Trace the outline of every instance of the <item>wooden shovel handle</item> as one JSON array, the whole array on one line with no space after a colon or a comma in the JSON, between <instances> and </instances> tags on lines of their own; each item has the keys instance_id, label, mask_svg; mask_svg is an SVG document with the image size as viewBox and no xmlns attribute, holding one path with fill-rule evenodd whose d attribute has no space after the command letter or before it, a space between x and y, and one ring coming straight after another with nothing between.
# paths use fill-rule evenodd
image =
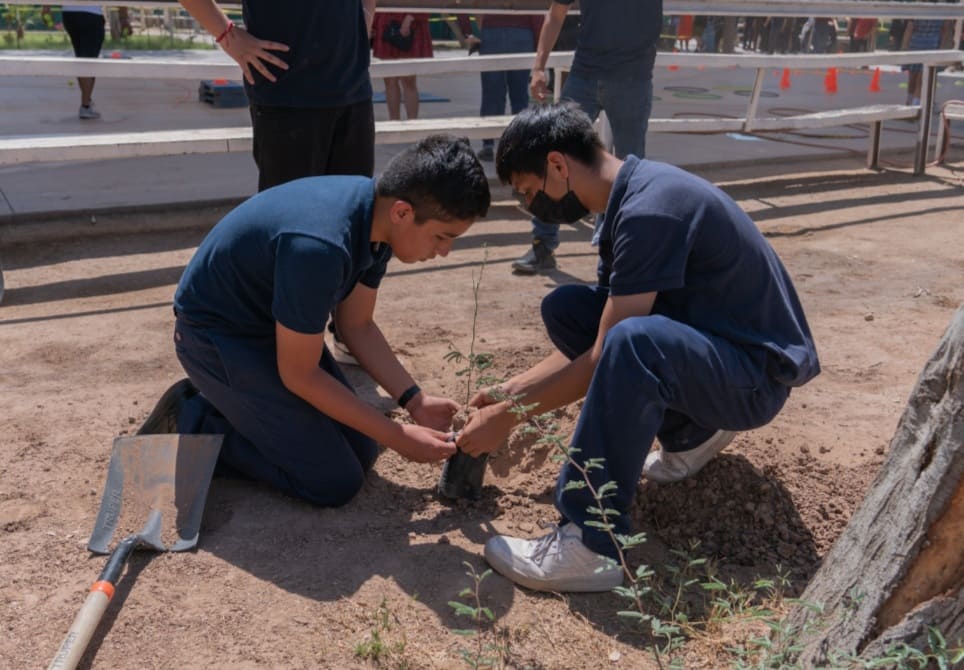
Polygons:
<instances>
[{"instance_id":1,"label":"wooden shovel handle","mask_svg":"<svg viewBox=\"0 0 964 670\"><path fill-rule=\"evenodd\" d=\"M49 665L47 670L72 670L76 667L83 655L114 593L114 587L110 582L99 580L93 584L88 595L63 641L56 655Z\"/></svg>"}]
</instances>

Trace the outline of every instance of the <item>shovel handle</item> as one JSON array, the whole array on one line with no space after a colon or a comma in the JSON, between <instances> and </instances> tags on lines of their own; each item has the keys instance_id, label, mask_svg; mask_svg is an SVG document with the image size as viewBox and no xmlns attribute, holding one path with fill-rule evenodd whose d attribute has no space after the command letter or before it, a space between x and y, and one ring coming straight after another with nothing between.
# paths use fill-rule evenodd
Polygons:
<instances>
[{"instance_id":1,"label":"shovel handle","mask_svg":"<svg viewBox=\"0 0 964 670\"><path fill-rule=\"evenodd\" d=\"M141 539L139 535L132 535L122 540L111 554L105 567L99 576L98 580L94 582L80 610L77 614L56 655L49 665L47 670L73 670L81 659L115 592L115 586L130 555Z\"/></svg>"},{"instance_id":2,"label":"shovel handle","mask_svg":"<svg viewBox=\"0 0 964 670\"><path fill-rule=\"evenodd\" d=\"M83 655L114 593L114 587L110 582L99 580L93 584L80 610L76 616L56 655L49 665L47 670L72 670L76 667Z\"/></svg>"}]
</instances>

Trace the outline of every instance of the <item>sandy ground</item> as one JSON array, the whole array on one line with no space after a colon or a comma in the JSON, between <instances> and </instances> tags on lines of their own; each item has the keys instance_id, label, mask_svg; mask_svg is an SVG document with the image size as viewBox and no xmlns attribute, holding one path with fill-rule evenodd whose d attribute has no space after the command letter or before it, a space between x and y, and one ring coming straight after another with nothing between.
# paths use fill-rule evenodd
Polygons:
<instances>
[{"instance_id":1,"label":"sandy ground","mask_svg":"<svg viewBox=\"0 0 964 670\"><path fill-rule=\"evenodd\" d=\"M724 577L773 576L776 563L791 571L796 589L805 582L847 521L879 467L914 381L964 296L964 192L959 166L916 179L903 172L841 171L770 177L732 172L711 175L752 214L794 277L817 341L824 373L794 394L773 424L741 436L694 480L667 486L641 483L635 518L651 539L634 560L660 565L669 550L701 541L699 552L717 561ZM482 570L481 545L494 531L536 535L541 522L554 521L551 493L557 465L529 438L517 437L492 460L481 502L448 505L432 495L440 466L414 465L385 452L360 495L345 508L319 510L250 483L217 478L211 486L197 550L183 554L136 553L81 667L97 668L244 668L465 667L458 651L473 644L452 631L470 626L448 606L469 583L463 562ZM164 387L182 376L171 345L173 287L203 233L195 231L113 236L6 248L4 254L7 293L0 311L0 548L0 668L40 667L49 662L104 561L84 548L98 509L113 438L135 431ZM390 341L425 389L464 398L463 382L444 358L450 344L468 350L473 309L472 282L486 258L479 298L478 349L493 353L499 374L516 373L550 351L536 311L541 296L558 283L593 280L596 262L585 225L564 230L558 271L547 277L512 277L508 265L527 244L528 226L514 210L502 205L470 232L447 259L415 266L393 265L382 292L377 316ZM482 584L482 602L492 609L509 668L650 667L647 640L614 614L622 605L615 595L558 596L526 592L493 575ZM355 650L375 633L386 646L377 660L361 660ZM360 393L391 411L391 407L361 374L352 374ZM686 652L688 667L714 667L697 644ZM558 412L563 428L571 428L578 407Z\"/></svg>"}]
</instances>

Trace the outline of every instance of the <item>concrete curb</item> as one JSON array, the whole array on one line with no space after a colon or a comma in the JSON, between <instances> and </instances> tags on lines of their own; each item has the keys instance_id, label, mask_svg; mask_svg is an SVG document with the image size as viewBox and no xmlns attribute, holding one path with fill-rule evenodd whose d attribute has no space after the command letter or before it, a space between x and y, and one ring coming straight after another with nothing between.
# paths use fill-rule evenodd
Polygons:
<instances>
[{"instance_id":1,"label":"concrete curb","mask_svg":"<svg viewBox=\"0 0 964 670\"><path fill-rule=\"evenodd\" d=\"M110 235L162 232L209 228L245 198L228 198L153 204L138 206L109 207L68 211L50 211L8 215L0 218L0 245L6 246ZM788 170L774 171L773 166L791 163L809 169L818 164L820 170L843 169L859 169L865 165L855 157L836 154L821 154L808 156L783 157L754 161L711 161L681 167L712 181L759 176L776 176ZM513 207L516 199L510 188L491 176L489 180L493 203L511 201Z\"/></svg>"}]
</instances>

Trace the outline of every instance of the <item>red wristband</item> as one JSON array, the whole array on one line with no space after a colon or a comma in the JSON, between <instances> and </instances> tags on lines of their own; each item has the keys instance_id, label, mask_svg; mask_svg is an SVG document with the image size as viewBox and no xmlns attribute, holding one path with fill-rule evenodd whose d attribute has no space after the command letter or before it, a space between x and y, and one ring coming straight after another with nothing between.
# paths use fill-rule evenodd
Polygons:
<instances>
[{"instance_id":1,"label":"red wristband","mask_svg":"<svg viewBox=\"0 0 964 670\"><path fill-rule=\"evenodd\" d=\"M220 44L232 31L235 26L234 22L229 20L227 26L224 30L215 40L216 43Z\"/></svg>"}]
</instances>

